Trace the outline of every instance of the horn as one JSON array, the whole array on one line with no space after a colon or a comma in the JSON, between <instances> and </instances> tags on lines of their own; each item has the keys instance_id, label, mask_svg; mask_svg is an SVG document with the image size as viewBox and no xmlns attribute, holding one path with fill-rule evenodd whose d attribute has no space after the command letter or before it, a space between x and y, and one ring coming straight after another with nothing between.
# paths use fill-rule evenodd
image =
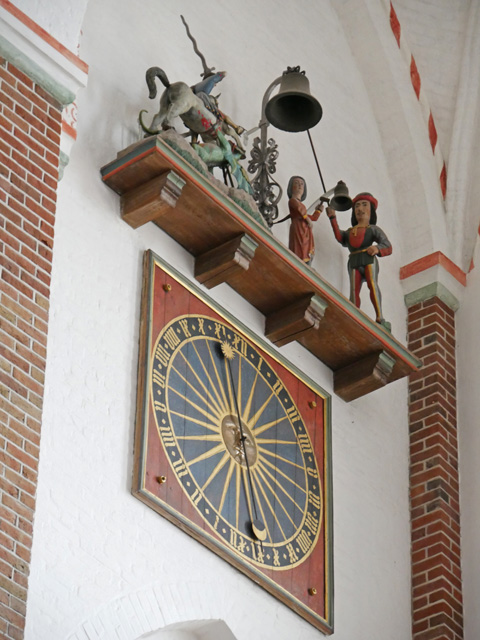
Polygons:
<instances>
[{"instance_id":1,"label":"horn","mask_svg":"<svg viewBox=\"0 0 480 640\"><path fill-rule=\"evenodd\" d=\"M352 200L349 195L347 186L344 181L339 181L334 189L334 196L331 200L329 206L338 211L345 211L352 208L353 204Z\"/></svg>"},{"instance_id":2,"label":"horn","mask_svg":"<svg viewBox=\"0 0 480 640\"><path fill-rule=\"evenodd\" d=\"M272 125L281 130L292 132L298 132L310 129L320 121L323 112L320 103L310 93L309 81L304 71L300 71L300 67L288 67L281 77L279 92L269 100L265 107L265 116Z\"/></svg>"}]
</instances>

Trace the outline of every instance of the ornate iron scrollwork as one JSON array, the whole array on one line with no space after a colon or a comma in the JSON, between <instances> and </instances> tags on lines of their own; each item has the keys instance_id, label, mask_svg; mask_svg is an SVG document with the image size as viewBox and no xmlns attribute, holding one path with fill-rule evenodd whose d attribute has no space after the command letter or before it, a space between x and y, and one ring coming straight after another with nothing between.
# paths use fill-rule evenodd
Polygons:
<instances>
[{"instance_id":1,"label":"ornate iron scrollwork","mask_svg":"<svg viewBox=\"0 0 480 640\"><path fill-rule=\"evenodd\" d=\"M261 213L270 228L273 223L278 217L278 204L283 194L283 191L278 182L272 178L272 174L276 172L276 161L279 154L277 145L274 139L270 138L263 145L260 137L256 137L253 141L253 145L250 153L251 157L247 168L249 173L255 173L255 177L251 180L251 184L253 191L253 196Z\"/></svg>"}]
</instances>

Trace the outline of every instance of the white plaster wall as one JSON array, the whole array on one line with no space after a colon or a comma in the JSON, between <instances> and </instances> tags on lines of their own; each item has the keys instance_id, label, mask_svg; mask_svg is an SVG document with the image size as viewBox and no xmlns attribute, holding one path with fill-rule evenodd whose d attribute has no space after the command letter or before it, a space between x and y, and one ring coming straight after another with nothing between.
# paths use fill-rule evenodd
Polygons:
<instances>
[{"instance_id":1,"label":"white plaster wall","mask_svg":"<svg viewBox=\"0 0 480 640\"><path fill-rule=\"evenodd\" d=\"M88 2L88 0L16 0L13 4L63 45L74 53L78 52L80 32L83 19Z\"/></svg>"},{"instance_id":2,"label":"white plaster wall","mask_svg":"<svg viewBox=\"0 0 480 640\"><path fill-rule=\"evenodd\" d=\"M440 144L444 157L448 160L458 92L458 83L465 54L464 45L472 0L437 0L433 2L418 2L418 0L396 0L393 4L402 28L402 36L406 38L417 65L422 82L422 89L426 92L434 117Z\"/></svg>"},{"instance_id":3,"label":"white plaster wall","mask_svg":"<svg viewBox=\"0 0 480 640\"><path fill-rule=\"evenodd\" d=\"M295 3L247 0L235 8L217 0L143 0L141 4L122 0L105 0L88 5L79 54L90 66L88 86L78 97L78 138L59 188L42 446L26 634L26 640L134 638L167 625L191 619L223 619L239 640L250 638L314 640L319 632L232 568L130 495L143 252L151 248L191 279L193 259L152 223L135 231L119 219L119 198L101 183L99 169L138 137L136 118L141 107L152 110L144 83L144 71L151 65L163 66L171 80L197 81L201 69L179 17L184 14L209 64L230 73L221 85L221 108L248 129L258 123L262 95L268 84L288 66L300 64L310 78L312 91L321 101L326 115L312 133L328 188L343 178L354 193L367 189L379 198L379 222L394 242L398 234L395 208L379 136L365 89L335 13L329 3L304 0ZM334 530L335 548L335 637L339 640L404 640L410 633L409 522L408 499L408 446L405 380L349 404L333 397ZM307 136L270 131L280 145L278 176L284 185L293 172L306 176L312 200L321 190ZM317 255L313 266L328 280L347 294L346 253L335 243L325 217L316 224ZM403 258L398 251L381 263L385 316L392 321L395 337L405 340L405 311L397 272ZM281 351L324 388L332 393L332 373L301 347L290 344ZM261 335L264 319L224 284L212 292L217 300ZM286 238L287 227L274 229L280 238Z\"/></svg>"},{"instance_id":4,"label":"white plaster wall","mask_svg":"<svg viewBox=\"0 0 480 640\"><path fill-rule=\"evenodd\" d=\"M480 413L479 370L480 337L478 329L478 320L480 316L480 270L478 266L480 259L479 244L477 239L477 249L475 259L477 266L468 276L467 287L457 315L458 368L458 406L460 469L460 490L463 588L465 624L465 640L475 640L480 634L480 611L478 605L480 597L480 543L478 533L480 525L480 481L478 460L480 456L480 441L479 418Z\"/></svg>"}]
</instances>

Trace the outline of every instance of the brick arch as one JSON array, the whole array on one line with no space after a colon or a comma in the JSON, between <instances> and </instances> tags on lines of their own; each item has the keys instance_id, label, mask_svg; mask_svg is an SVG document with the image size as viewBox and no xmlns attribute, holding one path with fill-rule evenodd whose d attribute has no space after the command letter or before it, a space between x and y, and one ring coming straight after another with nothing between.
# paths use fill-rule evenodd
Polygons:
<instances>
[{"instance_id":1,"label":"brick arch","mask_svg":"<svg viewBox=\"0 0 480 640\"><path fill-rule=\"evenodd\" d=\"M192 620L187 622L168 626L149 633L144 634L137 639L140 640L201 640L204 638L211 640L235 640L235 637L230 630L227 624L222 620Z\"/></svg>"},{"instance_id":2,"label":"brick arch","mask_svg":"<svg viewBox=\"0 0 480 640\"><path fill-rule=\"evenodd\" d=\"M109 638L120 637L126 640L193 640L207 637L212 640L236 640L232 629L245 628L245 615L235 607L235 599L217 582L201 582L169 584L158 582L120 596L107 604L80 625L66 640L76 640L81 637L90 637L89 630L101 628L104 637ZM265 608L252 601L251 620L260 620ZM260 628L252 628L252 636L262 633ZM243 590L239 584L239 591Z\"/></svg>"}]
</instances>

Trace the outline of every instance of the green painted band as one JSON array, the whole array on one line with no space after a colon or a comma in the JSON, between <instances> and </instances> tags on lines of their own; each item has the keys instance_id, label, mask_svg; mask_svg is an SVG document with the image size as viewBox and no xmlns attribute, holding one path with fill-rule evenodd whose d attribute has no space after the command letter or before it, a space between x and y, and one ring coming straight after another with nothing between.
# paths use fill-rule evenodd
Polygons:
<instances>
[{"instance_id":1,"label":"green painted band","mask_svg":"<svg viewBox=\"0 0 480 640\"><path fill-rule=\"evenodd\" d=\"M75 94L62 85L46 72L36 63L24 54L8 41L4 37L0 36L0 55L19 69L51 95L62 105L67 105L71 103L75 100Z\"/></svg>"},{"instance_id":2,"label":"green painted band","mask_svg":"<svg viewBox=\"0 0 480 640\"><path fill-rule=\"evenodd\" d=\"M408 308L436 297L446 304L447 306L455 312L459 309L460 304L457 298L440 282L433 282L404 296L405 303Z\"/></svg>"}]
</instances>

